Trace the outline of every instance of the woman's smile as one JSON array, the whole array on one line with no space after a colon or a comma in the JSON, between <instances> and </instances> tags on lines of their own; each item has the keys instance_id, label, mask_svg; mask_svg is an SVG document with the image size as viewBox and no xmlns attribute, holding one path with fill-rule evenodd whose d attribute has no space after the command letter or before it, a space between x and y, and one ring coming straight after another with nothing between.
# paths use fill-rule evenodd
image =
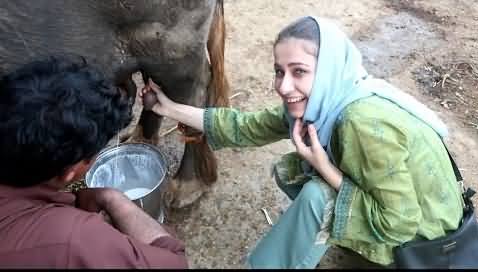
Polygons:
<instances>
[{"instance_id":1,"label":"woman's smile","mask_svg":"<svg viewBox=\"0 0 478 272\"><path fill-rule=\"evenodd\" d=\"M306 99L306 97L304 96L300 96L302 97L297 97L287 98L285 99L287 104L291 104L300 102Z\"/></svg>"},{"instance_id":2,"label":"woman's smile","mask_svg":"<svg viewBox=\"0 0 478 272\"><path fill-rule=\"evenodd\" d=\"M291 38L276 45L274 53L275 61L274 70L275 68L275 89L287 106L288 112L293 118L303 118L315 76L316 57L315 54L317 49L315 45L309 41L299 39Z\"/></svg>"},{"instance_id":3,"label":"woman's smile","mask_svg":"<svg viewBox=\"0 0 478 272\"><path fill-rule=\"evenodd\" d=\"M284 101L287 107L287 109L290 115L295 118L302 118L305 112L308 100L306 97L303 97L298 100L297 98L288 99L284 99Z\"/></svg>"}]
</instances>

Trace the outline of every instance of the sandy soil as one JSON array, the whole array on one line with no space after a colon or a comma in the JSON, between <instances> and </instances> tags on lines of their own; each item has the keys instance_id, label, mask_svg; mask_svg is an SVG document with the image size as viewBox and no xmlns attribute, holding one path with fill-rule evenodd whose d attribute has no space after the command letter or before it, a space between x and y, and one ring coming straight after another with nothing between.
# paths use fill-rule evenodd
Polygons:
<instances>
[{"instance_id":1,"label":"sandy soil","mask_svg":"<svg viewBox=\"0 0 478 272\"><path fill-rule=\"evenodd\" d=\"M225 0L225 7L227 30L226 67L233 94L240 94L232 100L232 106L245 110L255 110L281 103L272 89L272 43L277 32L288 23L298 17L309 14L332 18L351 36L363 53L366 67L374 75L385 78L413 95L438 113L448 124L451 134L447 142L451 151L455 156L468 184L477 188L478 174L478 45L476 33L478 26L478 0L439 0L435 1L393 0L346 1L304 0L300 1L288 0ZM266 208L275 222L281 210L286 208L289 203L270 177L270 166L284 153L294 149L287 140L261 148L231 149L216 152L219 162L219 179L201 198L189 207L170 211L166 220L175 226L180 237L186 241L187 253L192 268L243 268L243 259L263 234L270 228L260 208ZM373 266L355 255L342 249L332 248L323 259L320 268L344 268Z\"/></svg>"}]
</instances>

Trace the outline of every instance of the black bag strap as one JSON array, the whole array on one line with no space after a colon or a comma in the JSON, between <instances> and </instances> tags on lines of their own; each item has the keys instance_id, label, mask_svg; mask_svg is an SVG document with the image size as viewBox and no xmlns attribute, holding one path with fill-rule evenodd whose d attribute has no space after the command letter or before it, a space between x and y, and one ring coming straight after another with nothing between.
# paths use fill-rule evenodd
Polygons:
<instances>
[{"instance_id":1,"label":"black bag strap","mask_svg":"<svg viewBox=\"0 0 478 272\"><path fill-rule=\"evenodd\" d=\"M471 200L471 197L477 192L472 189L468 187L466 189L463 182L463 178L451 154L445 144L444 145L444 146L447 152L451 162L457 181L461 186L463 190L462 196L464 200L465 204L465 212L474 210L473 204Z\"/></svg>"}]
</instances>

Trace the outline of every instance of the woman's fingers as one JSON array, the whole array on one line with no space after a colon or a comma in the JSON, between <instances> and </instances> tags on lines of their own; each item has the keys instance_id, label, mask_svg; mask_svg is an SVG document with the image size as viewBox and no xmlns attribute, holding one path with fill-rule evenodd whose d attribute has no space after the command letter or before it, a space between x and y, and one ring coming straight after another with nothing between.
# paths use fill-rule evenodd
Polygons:
<instances>
[{"instance_id":1,"label":"woman's fingers","mask_svg":"<svg viewBox=\"0 0 478 272\"><path fill-rule=\"evenodd\" d=\"M153 91L158 92L156 91L161 91L161 90L160 86L155 83L150 77L148 80L148 83L150 87L151 87Z\"/></svg>"},{"instance_id":2,"label":"woman's fingers","mask_svg":"<svg viewBox=\"0 0 478 272\"><path fill-rule=\"evenodd\" d=\"M152 79L149 79L149 85L150 87L157 96L160 101L163 101L164 97L165 99L166 97L160 86L153 82Z\"/></svg>"},{"instance_id":3,"label":"woman's fingers","mask_svg":"<svg viewBox=\"0 0 478 272\"><path fill-rule=\"evenodd\" d=\"M301 134L302 130L302 122L300 119L296 119L293 130L293 138L298 151L302 150L305 145L302 138Z\"/></svg>"},{"instance_id":4,"label":"woman's fingers","mask_svg":"<svg viewBox=\"0 0 478 272\"><path fill-rule=\"evenodd\" d=\"M293 131L292 135L293 134L294 141L296 141L296 139L299 135L300 137L300 127L301 127L300 123L301 123L299 119L296 119L294 123Z\"/></svg>"},{"instance_id":5,"label":"woman's fingers","mask_svg":"<svg viewBox=\"0 0 478 272\"><path fill-rule=\"evenodd\" d=\"M314 125L313 124L309 124L308 127L308 134L310 138L311 142L311 146L314 148L320 146L321 146L318 137L317 132Z\"/></svg>"}]
</instances>

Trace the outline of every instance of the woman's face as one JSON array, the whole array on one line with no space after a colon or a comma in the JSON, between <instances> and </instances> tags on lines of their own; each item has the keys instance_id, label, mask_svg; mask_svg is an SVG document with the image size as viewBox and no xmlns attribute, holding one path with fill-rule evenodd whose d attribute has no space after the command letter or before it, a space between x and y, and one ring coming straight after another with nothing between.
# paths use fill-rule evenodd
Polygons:
<instances>
[{"instance_id":1,"label":"woman's face","mask_svg":"<svg viewBox=\"0 0 478 272\"><path fill-rule=\"evenodd\" d=\"M312 85L315 77L316 57L317 46L313 42L301 39L289 38L275 45L274 52L275 63L274 65L275 75L274 88L287 106L289 114L294 118L302 118L305 112L308 99L310 97Z\"/></svg>"}]
</instances>

